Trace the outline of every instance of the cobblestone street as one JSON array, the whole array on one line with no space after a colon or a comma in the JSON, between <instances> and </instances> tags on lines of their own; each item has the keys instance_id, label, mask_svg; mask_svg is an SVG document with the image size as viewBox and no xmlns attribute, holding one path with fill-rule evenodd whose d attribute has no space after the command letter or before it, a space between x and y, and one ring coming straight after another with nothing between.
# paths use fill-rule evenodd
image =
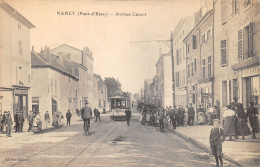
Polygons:
<instances>
[{"instance_id":1,"label":"cobblestone street","mask_svg":"<svg viewBox=\"0 0 260 167\"><path fill-rule=\"evenodd\" d=\"M201 150L193 145L171 133L161 133L157 127L145 126L141 126L137 120L139 116L135 115L132 120L130 126L126 126L126 122L120 121L111 121L108 116L102 116L102 123L96 122L91 122L91 131L95 132L90 136L84 136L82 129L82 121L78 120L75 124L71 126L40 134L32 134L18 138L14 140L10 140L1 150L1 162L1 166L42 166L43 164L46 166L214 166L215 162L213 156L208 153L205 153ZM224 161L225 166L233 166L229 162Z\"/></svg>"}]
</instances>

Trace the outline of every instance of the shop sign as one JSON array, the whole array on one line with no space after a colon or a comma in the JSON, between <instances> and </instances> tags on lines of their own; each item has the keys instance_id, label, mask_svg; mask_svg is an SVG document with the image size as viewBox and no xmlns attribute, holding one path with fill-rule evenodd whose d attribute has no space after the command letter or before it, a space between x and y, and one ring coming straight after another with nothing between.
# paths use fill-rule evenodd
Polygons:
<instances>
[{"instance_id":1,"label":"shop sign","mask_svg":"<svg viewBox=\"0 0 260 167\"><path fill-rule=\"evenodd\" d=\"M16 89L15 92L15 94L26 95L28 95L28 90L26 89Z\"/></svg>"},{"instance_id":2,"label":"shop sign","mask_svg":"<svg viewBox=\"0 0 260 167\"><path fill-rule=\"evenodd\" d=\"M258 66L251 68L242 70L242 77L251 76L255 75L259 75L260 73L260 66Z\"/></svg>"},{"instance_id":3,"label":"shop sign","mask_svg":"<svg viewBox=\"0 0 260 167\"><path fill-rule=\"evenodd\" d=\"M213 96L209 93L202 93L201 96L203 98L211 98Z\"/></svg>"}]
</instances>

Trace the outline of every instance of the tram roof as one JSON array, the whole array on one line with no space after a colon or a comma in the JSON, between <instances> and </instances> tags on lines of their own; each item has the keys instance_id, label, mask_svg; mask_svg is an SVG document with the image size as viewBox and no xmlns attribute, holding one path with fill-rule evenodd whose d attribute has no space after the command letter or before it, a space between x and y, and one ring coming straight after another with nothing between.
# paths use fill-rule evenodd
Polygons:
<instances>
[{"instance_id":1,"label":"tram roof","mask_svg":"<svg viewBox=\"0 0 260 167\"><path fill-rule=\"evenodd\" d=\"M120 96L113 96L115 97L110 97L110 99L126 99L128 97Z\"/></svg>"}]
</instances>

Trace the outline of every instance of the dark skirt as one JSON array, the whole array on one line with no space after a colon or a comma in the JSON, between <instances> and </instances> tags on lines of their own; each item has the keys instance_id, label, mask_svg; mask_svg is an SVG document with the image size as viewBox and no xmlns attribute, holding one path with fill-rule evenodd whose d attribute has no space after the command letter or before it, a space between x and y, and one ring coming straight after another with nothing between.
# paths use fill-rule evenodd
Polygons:
<instances>
[{"instance_id":1,"label":"dark skirt","mask_svg":"<svg viewBox=\"0 0 260 167\"><path fill-rule=\"evenodd\" d=\"M238 118L236 126L236 131L238 136L247 136L251 134L251 133L245 119L244 118L240 119L242 118Z\"/></svg>"},{"instance_id":2,"label":"dark skirt","mask_svg":"<svg viewBox=\"0 0 260 167\"><path fill-rule=\"evenodd\" d=\"M224 125L224 129L225 135L230 136L235 136L236 134L235 128L235 124L234 117L232 116L228 116L230 117L226 117L225 120Z\"/></svg>"}]
</instances>

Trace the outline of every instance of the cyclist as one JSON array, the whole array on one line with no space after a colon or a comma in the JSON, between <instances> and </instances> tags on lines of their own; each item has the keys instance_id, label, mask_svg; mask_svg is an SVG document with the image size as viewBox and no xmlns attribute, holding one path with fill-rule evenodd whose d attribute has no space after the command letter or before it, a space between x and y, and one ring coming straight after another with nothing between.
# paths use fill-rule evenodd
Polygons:
<instances>
[{"instance_id":1,"label":"cyclist","mask_svg":"<svg viewBox=\"0 0 260 167\"><path fill-rule=\"evenodd\" d=\"M81 110L81 118L83 119L84 123L84 131L85 129L85 125L87 122L89 128L90 126L90 120L92 117L92 109L87 105L89 104L86 100L85 107L84 106Z\"/></svg>"}]
</instances>

